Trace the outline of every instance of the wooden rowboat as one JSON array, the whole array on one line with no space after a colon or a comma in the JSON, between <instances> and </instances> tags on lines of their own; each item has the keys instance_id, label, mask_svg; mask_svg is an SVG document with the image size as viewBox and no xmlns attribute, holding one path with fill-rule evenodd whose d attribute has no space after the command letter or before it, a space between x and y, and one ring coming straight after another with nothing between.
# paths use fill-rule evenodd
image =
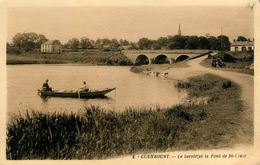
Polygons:
<instances>
[{"instance_id":1,"label":"wooden rowboat","mask_svg":"<svg viewBox=\"0 0 260 165\"><path fill-rule=\"evenodd\" d=\"M38 94L42 97L63 97L80 98L100 98L105 97L106 94L116 89L117 88L107 88L103 90L96 90L84 91L70 90L62 91L58 90L48 91L38 90Z\"/></svg>"}]
</instances>

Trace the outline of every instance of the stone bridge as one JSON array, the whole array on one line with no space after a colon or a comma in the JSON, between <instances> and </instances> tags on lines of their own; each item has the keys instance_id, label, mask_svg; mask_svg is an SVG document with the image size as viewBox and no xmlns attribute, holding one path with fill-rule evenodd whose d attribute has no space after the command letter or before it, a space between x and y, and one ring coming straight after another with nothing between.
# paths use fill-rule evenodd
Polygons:
<instances>
[{"instance_id":1,"label":"stone bridge","mask_svg":"<svg viewBox=\"0 0 260 165\"><path fill-rule=\"evenodd\" d=\"M135 65L154 64L163 64L168 63L170 64L188 59L207 54L211 53L211 51L209 50L123 50L124 55L130 59Z\"/></svg>"}]
</instances>

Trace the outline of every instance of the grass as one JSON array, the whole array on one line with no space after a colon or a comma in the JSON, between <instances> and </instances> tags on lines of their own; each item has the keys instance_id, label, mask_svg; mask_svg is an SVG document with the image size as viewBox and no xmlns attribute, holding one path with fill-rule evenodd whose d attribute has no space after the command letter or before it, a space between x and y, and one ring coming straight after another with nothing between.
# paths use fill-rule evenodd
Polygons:
<instances>
[{"instance_id":1,"label":"grass","mask_svg":"<svg viewBox=\"0 0 260 165\"><path fill-rule=\"evenodd\" d=\"M210 75L203 75L205 76L194 77L188 82L188 86L186 82L179 82L178 86L182 86L184 89L188 90L189 95L188 99L191 100L191 107L189 111L192 116L197 116L191 124L186 125L185 130L181 135L182 139L178 146L182 149L214 148L225 147L229 147L235 144L246 143L253 143L253 121L250 121L250 123L241 123L243 116L241 111L244 111L242 103L239 96L240 94L240 88L234 83L227 80ZM192 103L193 97L197 98L204 97L208 97L207 104L193 107L197 103ZM246 135L239 132L241 125L246 125L247 130L242 130L248 133ZM248 140L244 141L243 136L249 136ZM224 84L229 84L232 86L227 86Z\"/></svg>"},{"instance_id":2,"label":"grass","mask_svg":"<svg viewBox=\"0 0 260 165\"><path fill-rule=\"evenodd\" d=\"M135 153L141 150L164 150L175 143L177 137L182 129L181 123L186 119L176 118L171 119L171 116L178 115L179 111L177 110L164 112L160 112L151 110L141 111L137 111L130 109L122 113L107 112L97 107L87 107L83 116L73 114L69 115L61 114L49 114L35 113L27 114L25 118L20 116L13 123L8 126L7 155L7 159L94 159L101 159L118 155L133 153Z\"/></svg>"},{"instance_id":3,"label":"grass","mask_svg":"<svg viewBox=\"0 0 260 165\"><path fill-rule=\"evenodd\" d=\"M7 64L54 64L75 63L79 63L95 65L132 65L132 63L127 57L122 54L118 52L107 52L101 51L95 50L97 51L74 52L64 52L61 54L42 54L38 53L29 54L31 53L26 54L16 55L7 54Z\"/></svg>"},{"instance_id":4,"label":"grass","mask_svg":"<svg viewBox=\"0 0 260 165\"><path fill-rule=\"evenodd\" d=\"M202 76L194 77L185 82L180 82L177 85L180 90L187 90L188 94L187 102L170 108L162 109L159 106L155 111L148 108L138 109L129 108L122 112L107 111L95 106L86 107L83 114L61 114L55 113L47 114L39 112L29 112L24 116L19 115L8 124L7 129L7 146L6 153L7 159L104 159L124 155L143 152L182 150L211 149L225 147L231 147L239 143L252 143L253 135L249 135L252 140L246 141L242 141L240 137L245 135L239 134L240 125L249 123L241 123L243 107L239 97L241 88L232 82L228 88L223 88L223 84L229 80L206 74ZM207 103L198 104L191 99L201 97L208 97ZM251 127L247 128L251 131Z\"/></svg>"}]
</instances>

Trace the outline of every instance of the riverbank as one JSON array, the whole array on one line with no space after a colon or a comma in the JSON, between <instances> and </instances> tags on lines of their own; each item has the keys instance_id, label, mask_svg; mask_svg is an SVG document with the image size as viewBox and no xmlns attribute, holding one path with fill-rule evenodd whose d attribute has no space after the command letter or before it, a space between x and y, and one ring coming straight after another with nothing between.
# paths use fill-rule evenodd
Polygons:
<instances>
[{"instance_id":1,"label":"riverbank","mask_svg":"<svg viewBox=\"0 0 260 165\"><path fill-rule=\"evenodd\" d=\"M7 55L7 64L9 65L22 64L63 64L74 63L78 64L99 65L117 65L121 66L132 65L132 63L126 56L119 52L107 52L96 50L95 51L75 52L64 52L61 54L46 54L34 53L30 54L30 53L18 55L10 54Z\"/></svg>"},{"instance_id":2,"label":"riverbank","mask_svg":"<svg viewBox=\"0 0 260 165\"><path fill-rule=\"evenodd\" d=\"M169 73L167 72L169 69L176 68L186 68L190 66L187 63L187 61L182 61L177 63L171 64L159 64L161 65L156 64L144 65L137 66L133 66L129 69L134 73L140 73L151 74L155 73L162 74Z\"/></svg>"},{"instance_id":3,"label":"riverbank","mask_svg":"<svg viewBox=\"0 0 260 165\"><path fill-rule=\"evenodd\" d=\"M102 159L124 155L143 152L183 150L206 149L210 149L228 147L232 147L237 144L244 143L252 143L253 135L249 135L251 138L246 141L242 138L243 134L239 131L239 126L247 124L242 121L244 108L240 99L240 89L238 85L225 79L207 74L190 78L186 81L180 82L175 86L181 90L187 90L189 96L186 102L180 105L165 109L159 108L152 110L148 108L142 109L129 109L122 112L105 111L97 107L86 107L84 115L69 114L59 114L29 113L24 117L18 116L7 126L7 159ZM205 100L198 104L197 100Z\"/></svg>"}]
</instances>

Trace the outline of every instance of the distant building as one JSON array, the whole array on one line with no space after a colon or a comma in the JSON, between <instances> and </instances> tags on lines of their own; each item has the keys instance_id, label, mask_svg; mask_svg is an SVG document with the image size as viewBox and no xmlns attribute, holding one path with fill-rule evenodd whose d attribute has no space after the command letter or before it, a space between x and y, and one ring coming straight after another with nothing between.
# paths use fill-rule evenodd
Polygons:
<instances>
[{"instance_id":1,"label":"distant building","mask_svg":"<svg viewBox=\"0 0 260 165\"><path fill-rule=\"evenodd\" d=\"M233 51L253 51L254 49L254 41L236 41L232 43L231 42L230 50Z\"/></svg>"},{"instance_id":2,"label":"distant building","mask_svg":"<svg viewBox=\"0 0 260 165\"><path fill-rule=\"evenodd\" d=\"M60 41L58 40L50 40L42 44L41 45L41 53L61 53L62 51L62 46Z\"/></svg>"}]
</instances>

